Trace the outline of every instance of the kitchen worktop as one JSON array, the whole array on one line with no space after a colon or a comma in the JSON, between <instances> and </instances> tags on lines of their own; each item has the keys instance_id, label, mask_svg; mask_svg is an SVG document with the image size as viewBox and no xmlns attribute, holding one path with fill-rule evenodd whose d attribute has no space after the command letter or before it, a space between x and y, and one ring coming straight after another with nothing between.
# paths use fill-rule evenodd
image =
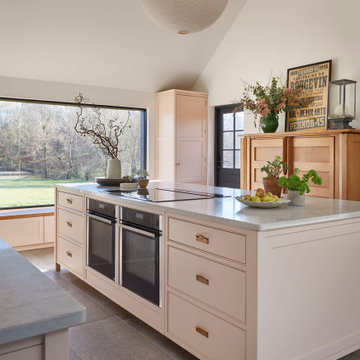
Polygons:
<instances>
[{"instance_id":1,"label":"kitchen worktop","mask_svg":"<svg viewBox=\"0 0 360 360\"><path fill-rule=\"evenodd\" d=\"M136 204L144 208L158 210L202 220L213 221L227 225L241 227L257 231L264 231L295 226L312 224L360 217L360 202L320 198L306 197L306 207L294 207L285 205L275 209L260 209L250 208L238 202L234 197L239 195L249 193L249 191L217 187L189 184L176 184L168 182L151 181L148 187L169 188L177 188L202 192L223 194L229 197L173 202L153 203L144 201L125 198L108 193L107 190L116 189L112 187L105 187L92 183L58 184L57 187L65 191L76 191L88 196L93 196L113 203L130 204Z\"/></svg>"},{"instance_id":2,"label":"kitchen worktop","mask_svg":"<svg viewBox=\"0 0 360 360\"><path fill-rule=\"evenodd\" d=\"M86 314L84 306L74 299L67 293L57 286L23 257L2 240L0 238L0 345L34 336L68 328L80 324L86 320Z\"/></svg>"}]
</instances>

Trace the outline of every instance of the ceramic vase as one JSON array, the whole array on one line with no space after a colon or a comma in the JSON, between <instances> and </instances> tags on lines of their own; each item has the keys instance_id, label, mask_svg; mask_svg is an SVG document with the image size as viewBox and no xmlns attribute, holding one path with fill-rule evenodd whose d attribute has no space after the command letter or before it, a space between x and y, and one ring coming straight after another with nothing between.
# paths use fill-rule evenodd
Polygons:
<instances>
[{"instance_id":1,"label":"ceramic vase","mask_svg":"<svg viewBox=\"0 0 360 360\"><path fill-rule=\"evenodd\" d=\"M112 158L107 161L107 168L106 177L109 179L121 179L121 163L119 159L117 158Z\"/></svg>"},{"instance_id":2,"label":"ceramic vase","mask_svg":"<svg viewBox=\"0 0 360 360\"><path fill-rule=\"evenodd\" d=\"M149 179L139 179L138 182L138 184L142 189L147 187L149 182Z\"/></svg>"},{"instance_id":3,"label":"ceramic vase","mask_svg":"<svg viewBox=\"0 0 360 360\"><path fill-rule=\"evenodd\" d=\"M277 129L279 124L278 123L278 114L271 113L266 116L267 117L262 117L260 122L260 126L264 133L271 133L276 132Z\"/></svg>"},{"instance_id":4,"label":"ceramic vase","mask_svg":"<svg viewBox=\"0 0 360 360\"><path fill-rule=\"evenodd\" d=\"M294 206L305 206L305 194L300 195L300 191L288 190L287 197L288 201L289 199L290 201L289 205Z\"/></svg>"},{"instance_id":5,"label":"ceramic vase","mask_svg":"<svg viewBox=\"0 0 360 360\"><path fill-rule=\"evenodd\" d=\"M269 178L265 177L264 179L263 177L263 182L265 193L271 192L274 195L278 195L276 196L281 197L281 194L282 188L278 186L278 178Z\"/></svg>"}]
</instances>

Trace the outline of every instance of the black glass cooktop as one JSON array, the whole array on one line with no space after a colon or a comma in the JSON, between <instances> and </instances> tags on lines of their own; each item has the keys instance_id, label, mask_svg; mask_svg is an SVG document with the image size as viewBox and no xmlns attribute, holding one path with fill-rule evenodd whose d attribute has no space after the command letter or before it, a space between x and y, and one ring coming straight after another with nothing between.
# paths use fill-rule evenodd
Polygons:
<instances>
[{"instance_id":1,"label":"black glass cooktop","mask_svg":"<svg viewBox=\"0 0 360 360\"><path fill-rule=\"evenodd\" d=\"M152 202L163 202L184 201L191 200L210 199L218 197L226 197L221 194L199 192L180 189L172 189L152 188L150 189L138 189L133 191L115 190L107 190L110 194L140 200Z\"/></svg>"}]
</instances>

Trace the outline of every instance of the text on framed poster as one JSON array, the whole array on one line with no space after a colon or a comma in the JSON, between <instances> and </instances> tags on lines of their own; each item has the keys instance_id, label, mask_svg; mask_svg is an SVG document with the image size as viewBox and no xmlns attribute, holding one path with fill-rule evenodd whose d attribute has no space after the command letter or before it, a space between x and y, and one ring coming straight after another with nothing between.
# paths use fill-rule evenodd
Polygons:
<instances>
[{"instance_id":1,"label":"text on framed poster","mask_svg":"<svg viewBox=\"0 0 360 360\"><path fill-rule=\"evenodd\" d=\"M287 70L287 86L293 89L302 88L304 96L302 102L307 103L306 107L301 108L291 111L286 114L286 131L294 131L311 129L318 130L325 130L327 127L328 101L329 85L331 78L331 70L332 60L301 66Z\"/></svg>"}]
</instances>

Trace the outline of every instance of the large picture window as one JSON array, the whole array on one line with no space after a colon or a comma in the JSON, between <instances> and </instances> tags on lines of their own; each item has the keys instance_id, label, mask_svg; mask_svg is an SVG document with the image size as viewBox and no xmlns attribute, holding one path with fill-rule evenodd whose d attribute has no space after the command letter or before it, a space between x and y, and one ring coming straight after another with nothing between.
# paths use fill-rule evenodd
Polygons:
<instances>
[{"instance_id":1,"label":"large picture window","mask_svg":"<svg viewBox=\"0 0 360 360\"><path fill-rule=\"evenodd\" d=\"M80 136L74 129L76 121L76 113L79 109L75 104L67 103L55 103L36 101L0 99L0 208L50 205L54 203L54 184L64 182L77 182L94 181L95 177L105 176L107 156L88 138ZM122 163L122 175L130 175L132 171L142 168L146 169L146 110L140 109L99 106L104 119L125 119L129 118L129 122L121 138L119 156ZM90 112L93 105L86 105Z\"/></svg>"}]
</instances>

